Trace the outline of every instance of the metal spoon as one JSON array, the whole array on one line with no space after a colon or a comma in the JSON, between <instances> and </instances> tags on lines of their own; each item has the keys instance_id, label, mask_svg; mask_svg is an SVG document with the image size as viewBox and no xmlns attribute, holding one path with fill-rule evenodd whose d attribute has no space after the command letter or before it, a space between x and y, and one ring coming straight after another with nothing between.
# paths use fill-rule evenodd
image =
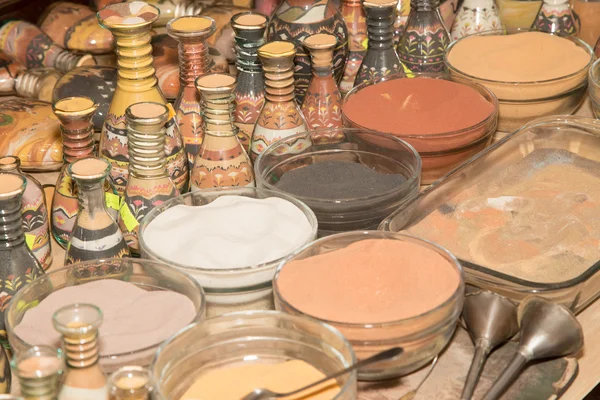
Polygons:
<instances>
[{"instance_id":1,"label":"metal spoon","mask_svg":"<svg viewBox=\"0 0 600 400\"><path fill-rule=\"evenodd\" d=\"M404 350L400 347L395 347L376 354L352 365L344 369L329 375L322 379L293 391L285 393L277 393L268 389L260 388L255 389L242 398L242 400L262 400L278 398L291 396L312 388L330 380L336 378L352 371L370 364L393 358L401 354Z\"/></svg>"}]
</instances>

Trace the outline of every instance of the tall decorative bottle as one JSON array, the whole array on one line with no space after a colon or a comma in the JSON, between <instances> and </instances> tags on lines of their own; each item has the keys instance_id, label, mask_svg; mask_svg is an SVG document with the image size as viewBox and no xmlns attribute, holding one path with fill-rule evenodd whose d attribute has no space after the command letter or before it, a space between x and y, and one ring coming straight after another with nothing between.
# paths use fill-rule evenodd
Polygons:
<instances>
[{"instance_id":1,"label":"tall decorative bottle","mask_svg":"<svg viewBox=\"0 0 600 400\"><path fill-rule=\"evenodd\" d=\"M26 178L27 184L22 199L22 224L27 246L33 253L45 270L49 268L53 260L51 249L49 216L44 191L42 185L34 178L28 174L24 174L20 169L20 158L13 156L0 157L0 171L19 173Z\"/></svg>"},{"instance_id":2,"label":"tall decorative bottle","mask_svg":"<svg viewBox=\"0 0 600 400\"><path fill-rule=\"evenodd\" d=\"M482 32L499 30L503 30L504 27L500 19L498 10L494 0L464 0L454 20L451 31L451 37L453 41L469 35Z\"/></svg>"},{"instance_id":3,"label":"tall decorative bottle","mask_svg":"<svg viewBox=\"0 0 600 400\"><path fill-rule=\"evenodd\" d=\"M238 137L243 147L249 152L250 141L254 127L265 101L264 97L265 93L264 80L261 63L258 57L258 48L265 43L264 36L268 19L265 15L254 12L247 12L233 15L231 24L236 36L236 44L235 48L237 57L236 62L238 73L236 86L234 90L235 100L234 123L239 128Z\"/></svg>"},{"instance_id":4,"label":"tall decorative bottle","mask_svg":"<svg viewBox=\"0 0 600 400\"><path fill-rule=\"evenodd\" d=\"M254 129L251 141L251 157L254 159L268 147L271 143L284 137L307 131L307 125L295 100L294 89L294 60L296 49L294 43L283 41L276 41L265 44L258 49L258 54L263 66L265 81L265 104L260 114ZM293 147L303 148L307 143L297 142Z\"/></svg>"},{"instance_id":5,"label":"tall decorative bottle","mask_svg":"<svg viewBox=\"0 0 600 400\"><path fill-rule=\"evenodd\" d=\"M26 284L44 274L41 264L27 246L22 225L22 198L25 191L27 182L24 176L14 173L0 172L0 266L0 289L3 294L0 304L0 341L3 345L7 345L4 313L12 297Z\"/></svg>"},{"instance_id":6,"label":"tall decorative bottle","mask_svg":"<svg viewBox=\"0 0 600 400\"><path fill-rule=\"evenodd\" d=\"M150 395L153 390L153 381L151 373L147 368L136 366L126 366L119 369L112 374L109 381L111 397L115 400L146 400L150 398Z\"/></svg>"},{"instance_id":7,"label":"tall decorative bottle","mask_svg":"<svg viewBox=\"0 0 600 400\"><path fill-rule=\"evenodd\" d=\"M166 100L157 85L157 80L153 63L150 31L153 23L157 20L159 12L156 8L139 1L129 3L121 3L108 6L98 13L98 19L105 28L110 29L115 38L116 51L118 58L118 76L117 85L101 135L99 146L99 156L110 161L112 168L109 177L121 196L124 192L128 176L128 166L127 133L125 119L125 110L132 104L144 101L158 102L167 105ZM189 181L188 164L182 137L175 120L175 113L172 108L167 126L167 135L165 149L168 171L178 189L182 193L187 190Z\"/></svg>"},{"instance_id":8,"label":"tall decorative bottle","mask_svg":"<svg viewBox=\"0 0 600 400\"><path fill-rule=\"evenodd\" d=\"M363 4L367 15L368 49L361 65L355 79L354 87L366 82L373 82L391 74L395 74L402 71L402 66L393 44L393 34L394 12L397 0L365 0Z\"/></svg>"},{"instance_id":9,"label":"tall decorative bottle","mask_svg":"<svg viewBox=\"0 0 600 400\"><path fill-rule=\"evenodd\" d=\"M194 190L218 187L235 186L253 186L255 181L252 166L248 155L241 145L237 136L237 129L233 123L233 90L236 82L235 77L225 74L209 74L198 78L196 82L197 88L201 94L205 136L195 161L191 176L191 183Z\"/></svg>"},{"instance_id":10,"label":"tall decorative bottle","mask_svg":"<svg viewBox=\"0 0 600 400\"><path fill-rule=\"evenodd\" d=\"M412 72L441 72L445 69L444 62L444 56L446 49L450 42L450 38L447 30L442 20L439 10L439 0L411 0L411 9L405 30L398 44L397 50L400 60L405 68Z\"/></svg>"},{"instance_id":11,"label":"tall decorative bottle","mask_svg":"<svg viewBox=\"0 0 600 400\"><path fill-rule=\"evenodd\" d=\"M410 0L399 0L396 6L395 12L394 29L394 45L397 46L404 31L406 27L406 25L410 11Z\"/></svg>"},{"instance_id":12,"label":"tall decorative bottle","mask_svg":"<svg viewBox=\"0 0 600 400\"><path fill-rule=\"evenodd\" d=\"M54 327L62 336L62 347L65 355L67 368L66 375L59 393L58 400L105 400L109 399L107 380L98 363L99 356L98 343L98 330L102 322L102 311L97 307L90 304L75 304L62 307L55 312L52 319Z\"/></svg>"},{"instance_id":13,"label":"tall decorative bottle","mask_svg":"<svg viewBox=\"0 0 600 400\"><path fill-rule=\"evenodd\" d=\"M129 177L117 221L132 254L136 256L140 254L138 235L138 228L139 224L146 214L163 202L180 194L166 171L166 161L164 153L165 131L165 125L169 116L169 111L167 107L160 103L143 102L132 105L126 111L128 138L129 162Z\"/></svg>"},{"instance_id":14,"label":"tall decorative bottle","mask_svg":"<svg viewBox=\"0 0 600 400\"><path fill-rule=\"evenodd\" d=\"M348 32L348 40L349 52L344 71L339 87L341 94L344 95L353 88L355 79L364 57L367 51L368 45L367 35L366 16L365 12L360 0L344 0L342 4L342 14L346 24Z\"/></svg>"},{"instance_id":15,"label":"tall decorative bottle","mask_svg":"<svg viewBox=\"0 0 600 400\"><path fill-rule=\"evenodd\" d=\"M43 345L45 346L34 346L16 355L13 359L12 363L12 368L20 384L21 393L26 400L57 400L62 376L65 370L65 364L63 352L59 349Z\"/></svg>"},{"instance_id":16,"label":"tall decorative bottle","mask_svg":"<svg viewBox=\"0 0 600 400\"><path fill-rule=\"evenodd\" d=\"M215 22L212 18L203 16L183 17L170 21L167 26L167 34L179 42L179 51L180 87L178 96L175 102L176 120L184 140L190 171L191 171L195 157L198 153L204 134L202 126L202 117L200 113L200 95L195 86L195 81L198 77L208 73L213 63L209 55L209 50L206 41L214 32L216 28Z\"/></svg>"},{"instance_id":17,"label":"tall decorative bottle","mask_svg":"<svg viewBox=\"0 0 600 400\"><path fill-rule=\"evenodd\" d=\"M109 162L103 159L93 158L85 158L73 162L68 168L69 175L74 179L78 189L79 209L66 249L65 260L65 265L89 260L127 257L131 254L116 221L108 214L105 203L104 188L104 183L110 171L111 166Z\"/></svg>"},{"instance_id":18,"label":"tall decorative bottle","mask_svg":"<svg viewBox=\"0 0 600 400\"><path fill-rule=\"evenodd\" d=\"M578 33L577 25L569 0L544 0L540 9L531 27L532 30L569 35L574 35Z\"/></svg>"}]
</instances>

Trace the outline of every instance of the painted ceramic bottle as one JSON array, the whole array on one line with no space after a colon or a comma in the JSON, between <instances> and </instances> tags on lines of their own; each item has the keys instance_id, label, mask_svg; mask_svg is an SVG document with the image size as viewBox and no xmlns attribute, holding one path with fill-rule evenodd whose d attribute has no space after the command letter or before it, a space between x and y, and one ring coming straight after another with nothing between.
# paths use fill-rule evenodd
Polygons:
<instances>
[{"instance_id":1,"label":"painted ceramic bottle","mask_svg":"<svg viewBox=\"0 0 600 400\"><path fill-rule=\"evenodd\" d=\"M153 389L153 381L151 372L147 368L136 366L126 366L119 369L112 374L109 381L111 399L118 400L144 400L149 399Z\"/></svg>"},{"instance_id":2,"label":"painted ceramic bottle","mask_svg":"<svg viewBox=\"0 0 600 400\"><path fill-rule=\"evenodd\" d=\"M18 75L26 70L24 66L20 63L14 60L10 57L0 50L0 96L5 96L9 95L16 94L15 87L15 81Z\"/></svg>"},{"instance_id":3,"label":"painted ceramic bottle","mask_svg":"<svg viewBox=\"0 0 600 400\"><path fill-rule=\"evenodd\" d=\"M348 54L348 35L346 25L337 4L332 0L283 0L272 15L268 26L267 41L293 41L296 47L295 66L295 92L297 104L302 104L311 76L311 67L309 54L304 50L302 43L307 36L317 33L329 33L335 35L338 39L338 44L334 52L334 75L336 82L341 79Z\"/></svg>"},{"instance_id":4,"label":"painted ceramic bottle","mask_svg":"<svg viewBox=\"0 0 600 400\"><path fill-rule=\"evenodd\" d=\"M396 6L395 12L394 29L394 45L397 46L403 33L405 29L408 18L410 11L410 0L399 0Z\"/></svg>"},{"instance_id":5,"label":"painted ceramic bottle","mask_svg":"<svg viewBox=\"0 0 600 400\"><path fill-rule=\"evenodd\" d=\"M2 25L0 22L0 49L29 69L40 67L52 67L58 70L65 72L82 65L93 65L95 62L91 55L76 55L62 48L36 26L26 21L15 20L6 22Z\"/></svg>"},{"instance_id":6,"label":"painted ceramic bottle","mask_svg":"<svg viewBox=\"0 0 600 400\"><path fill-rule=\"evenodd\" d=\"M58 397L61 379L65 370L65 362L62 350L49 346L42 345L31 347L15 356L11 363L12 369L19 382L21 393L26 400L56 400Z\"/></svg>"},{"instance_id":7,"label":"painted ceramic bottle","mask_svg":"<svg viewBox=\"0 0 600 400\"><path fill-rule=\"evenodd\" d=\"M327 128L340 128L343 126L341 109L342 103L342 98L338 87L333 77L332 65L333 49L335 48L337 40L335 36L328 34L316 34L310 36L305 39L304 44L311 56L313 73L301 110L305 118L308 129L313 130Z\"/></svg>"},{"instance_id":8,"label":"painted ceramic bottle","mask_svg":"<svg viewBox=\"0 0 600 400\"><path fill-rule=\"evenodd\" d=\"M409 71L416 72L441 72L445 69L444 62L444 56L446 49L450 42L450 37L440 15L438 0L411 0L411 9L405 30L396 49L400 60L405 68L405 72Z\"/></svg>"},{"instance_id":9,"label":"painted ceramic bottle","mask_svg":"<svg viewBox=\"0 0 600 400\"><path fill-rule=\"evenodd\" d=\"M76 304L61 307L53 314L52 321L55 329L62 335L62 346L65 356L67 369L62 386L59 393L58 400L77 400L81 399L92 400L109 400L107 380L98 363L99 356L98 343L98 330L102 322L102 311L96 306L89 304Z\"/></svg>"},{"instance_id":10,"label":"painted ceramic bottle","mask_svg":"<svg viewBox=\"0 0 600 400\"><path fill-rule=\"evenodd\" d=\"M118 57L118 78L117 87L101 134L99 146L99 155L112 163L110 179L121 196L123 193L128 179L128 167L127 132L125 122L125 110L132 104L144 101L158 102L167 105L166 100L157 85L157 80L152 62L152 47L150 43L150 30L152 25L158 18L158 11L155 7L139 2L112 4L97 13L101 24L112 32L115 37L116 52ZM182 137L175 120L175 113L171 106L170 118L167 124L167 135L165 149L169 174L180 192L187 191L189 180L188 164Z\"/></svg>"},{"instance_id":11,"label":"painted ceramic bottle","mask_svg":"<svg viewBox=\"0 0 600 400\"><path fill-rule=\"evenodd\" d=\"M4 313L12 297L26 284L44 274L41 264L27 246L22 225L22 198L26 188L26 179L22 175L6 172L0 172L0 266L0 290L3 294L0 304L0 341L6 348L8 344L6 336Z\"/></svg>"},{"instance_id":12,"label":"painted ceramic bottle","mask_svg":"<svg viewBox=\"0 0 600 400\"><path fill-rule=\"evenodd\" d=\"M296 52L294 43L283 41L276 41L265 44L258 49L258 54L263 66L265 81L265 104L260 114L254 129L251 141L251 158L256 159L273 141L299 133L307 131L307 126L303 116L295 100L294 87L294 59ZM293 145L289 151L293 151L295 147L302 148L306 143L298 142Z\"/></svg>"},{"instance_id":13,"label":"painted ceramic bottle","mask_svg":"<svg viewBox=\"0 0 600 400\"><path fill-rule=\"evenodd\" d=\"M453 23L451 31L451 37L453 41L469 35L482 32L499 30L503 30L504 27L500 19L498 10L495 4L494 0L464 0Z\"/></svg>"},{"instance_id":14,"label":"painted ceramic bottle","mask_svg":"<svg viewBox=\"0 0 600 400\"><path fill-rule=\"evenodd\" d=\"M339 85L340 92L344 95L353 88L355 79L368 48L366 17L365 12L360 0L344 0L342 4L342 12L348 31L348 40L349 52L342 78Z\"/></svg>"},{"instance_id":15,"label":"painted ceramic bottle","mask_svg":"<svg viewBox=\"0 0 600 400\"><path fill-rule=\"evenodd\" d=\"M281 0L255 0L255 10L258 12L268 16L271 16L272 14L279 5L281 2Z\"/></svg>"},{"instance_id":16,"label":"painted ceramic bottle","mask_svg":"<svg viewBox=\"0 0 600 400\"><path fill-rule=\"evenodd\" d=\"M396 0L365 0L363 4L367 15L368 45L368 49L361 65L355 79L354 87L366 82L373 82L391 74L397 74L403 69L393 44L393 33L394 11L396 4Z\"/></svg>"},{"instance_id":17,"label":"painted ceramic bottle","mask_svg":"<svg viewBox=\"0 0 600 400\"><path fill-rule=\"evenodd\" d=\"M25 177L27 184L22 199L22 224L27 246L38 260L42 266L44 270L48 269L52 263L53 259L51 249L49 215L43 188L41 184L29 174L23 174L20 168L20 161L18 157L12 156L0 157L0 171L11 172L19 174Z\"/></svg>"},{"instance_id":18,"label":"painted ceramic bottle","mask_svg":"<svg viewBox=\"0 0 600 400\"><path fill-rule=\"evenodd\" d=\"M179 73L180 87L179 94L175 102L176 120L184 140L190 171L192 168L195 157L198 153L204 135L200 106L200 95L195 86L195 81L198 77L208 73L212 65L212 61L208 54L209 50L206 41L214 32L216 28L215 22L211 17L198 16L177 18L169 22L167 26L167 31L170 36L179 42Z\"/></svg>"},{"instance_id":19,"label":"painted ceramic bottle","mask_svg":"<svg viewBox=\"0 0 600 400\"><path fill-rule=\"evenodd\" d=\"M138 256L140 252L138 237L138 226L147 213L155 207L179 194L166 169L166 159L164 154L165 126L169 116L169 109L163 104L146 102L133 104L126 111L129 157L129 177L117 221L132 254Z\"/></svg>"},{"instance_id":20,"label":"painted ceramic bottle","mask_svg":"<svg viewBox=\"0 0 600 400\"><path fill-rule=\"evenodd\" d=\"M225 74L210 74L199 77L196 81L196 87L201 94L205 136L195 161L191 176L191 187L195 190L218 187L241 186L254 186L254 176L250 158L241 145L237 136L237 129L233 123L233 91L236 81L234 76Z\"/></svg>"},{"instance_id":21,"label":"painted ceramic bottle","mask_svg":"<svg viewBox=\"0 0 600 400\"><path fill-rule=\"evenodd\" d=\"M53 89L63 74L53 68L36 68L25 71L18 75L15 81L15 90L19 96L23 97L36 99L48 102L52 102L52 95Z\"/></svg>"},{"instance_id":22,"label":"painted ceramic bottle","mask_svg":"<svg viewBox=\"0 0 600 400\"><path fill-rule=\"evenodd\" d=\"M569 0L544 0L540 9L531 27L532 30L569 35L577 35L578 29L574 15L570 5Z\"/></svg>"},{"instance_id":23,"label":"painted ceramic bottle","mask_svg":"<svg viewBox=\"0 0 600 400\"><path fill-rule=\"evenodd\" d=\"M128 247L116 222L108 213L106 206L103 186L111 167L109 162L103 159L95 158L85 158L76 161L69 165L68 170L69 175L74 179L78 189L79 210L67 245L65 257L65 265L89 260L128 257L130 253Z\"/></svg>"},{"instance_id":24,"label":"painted ceramic bottle","mask_svg":"<svg viewBox=\"0 0 600 400\"><path fill-rule=\"evenodd\" d=\"M237 59L236 64L238 72L236 88L234 89L235 101L234 122L238 129L238 137L245 150L249 151L250 141L254 127L265 101L264 97L265 89L262 66L258 57L258 48L265 43L264 36L268 19L265 15L254 12L236 14L232 19L231 23L236 36L236 48Z\"/></svg>"},{"instance_id":25,"label":"painted ceramic bottle","mask_svg":"<svg viewBox=\"0 0 600 400\"><path fill-rule=\"evenodd\" d=\"M99 26L95 13L87 6L64 1L53 2L49 7L47 7L38 24L42 31L48 35L54 42L63 48L74 51L84 52L92 54L103 54L112 52L113 48L113 36L109 31Z\"/></svg>"}]
</instances>

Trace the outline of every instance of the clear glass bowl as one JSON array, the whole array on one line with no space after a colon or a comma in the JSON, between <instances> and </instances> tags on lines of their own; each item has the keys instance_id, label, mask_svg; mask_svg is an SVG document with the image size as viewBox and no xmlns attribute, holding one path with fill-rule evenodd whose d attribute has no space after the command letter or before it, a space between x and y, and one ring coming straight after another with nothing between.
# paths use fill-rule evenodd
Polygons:
<instances>
[{"instance_id":1,"label":"clear glass bowl","mask_svg":"<svg viewBox=\"0 0 600 400\"><path fill-rule=\"evenodd\" d=\"M254 167L257 186L283 193L276 184L282 175L288 171L316 163L335 160L359 163L382 173L394 173L403 175L406 180L399 186L388 192L364 197L335 200L294 196L309 206L314 212L318 220L320 236L351 230L375 228L382 220L407 200L418 192L420 184L421 160L414 148L397 137L362 129L337 128L297 134L278 141L269 146L255 161ZM292 153L286 151L293 143L306 142L305 147ZM336 139L322 140L324 136Z\"/></svg>"},{"instance_id":2,"label":"clear glass bowl","mask_svg":"<svg viewBox=\"0 0 600 400\"><path fill-rule=\"evenodd\" d=\"M580 39L570 36L557 35L569 40L589 54L590 62L582 69L574 73L554 79L528 82L518 82L498 81L480 78L470 75L459 70L448 61L453 48L471 36L464 37L450 44L445 55L446 66L451 76L469 80L484 86L494 93L498 99L499 107L499 113L498 130L504 132L512 132L531 120L546 116L571 114L577 109L584 99L586 91L588 78L588 71L594 58L592 48L586 43ZM531 31L528 29L511 29L504 31L489 31L476 34L478 36L492 36L521 33Z\"/></svg>"},{"instance_id":3,"label":"clear glass bowl","mask_svg":"<svg viewBox=\"0 0 600 400\"><path fill-rule=\"evenodd\" d=\"M589 71L589 84L588 88L589 96L592 108L595 118L600 119L600 58L594 62ZM600 38L599 41L600 44Z\"/></svg>"},{"instance_id":4,"label":"clear glass bowl","mask_svg":"<svg viewBox=\"0 0 600 400\"><path fill-rule=\"evenodd\" d=\"M113 279L127 282L147 291L168 290L183 294L191 300L195 306L196 316L192 322L200 322L204 320L205 312L205 301L202 288L193 278L168 266L158 262L147 260L122 258L118 259L96 260L73 264L65 268L49 272L23 287L13 298L9 305L5 315L5 321L9 342L12 348L17 354L26 350L37 343L27 343L16 334L14 329L21 321L28 310L34 307L50 294L60 289L70 286L74 286L105 279ZM160 343L150 347L128 353L101 355L99 361L104 373L111 373L123 366L128 365L148 366Z\"/></svg>"},{"instance_id":5,"label":"clear glass bowl","mask_svg":"<svg viewBox=\"0 0 600 400\"><path fill-rule=\"evenodd\" d=\"M260 265L252 265L244 268L228 269L217 269L197 268L181 265L170 260L164 259L152 250L144 239L144 233L150 223L159 215L165 211L177 205L202 206L210 203L222 196L234 195L260 199L276 197L289 201L302 211L312 228L311 232L306 238L305 243L309 243L316 238L317 230L317 219L311 209L300 201L284 193L260 188L248 187L244 188L223 188L201 190L185 194L167 201L150 211L142 221L139 227L139 239L142 257L162 262L190 275L198 281L204 290L207 303L207 318L235 311L250 310L269 310L274 308L272 293L272 278L281 259L274 260Z\"/></svg>"},{"instance_id":6,"label":"clear glass bowl","mask_svg":"<svg viewBox=\"0 0 600 400\"><path fill-rule=\"evenodd\" d=\"M158 400L179 399L202 372L230 365L276 363L297 359L305 361L327 375L352 365L355 361L355 356L351 346L339 331L328 325L311 320L274 311L251 311L232 313L208 320L202 323L190 325L166 341L159 349L153 361L151 369L157 389L154 394ZM332 400L355 400L357 393L356 371L336 379L342 391Z\"/></svg>"},{"instance_id":7,"label":"clear glass bowl","mask_svg":"<svg viewBox=\"0 0 600 400\"><path fill-rule=\"evenodd\" d=\"M422 158L422 171L421 178L422 184L429 184L445 174L457 165L482 150L490 144L497 128L498 116L498 101L493 93L482 85L476 84L468 80L455 77L441 73L413 73L414 77L419 78L439 79L451 81L468 86L480 93L493 107L493 112L487 118L473 126L464 129L436 134L403 134L399 132L383 132L399 137L414 147ZM374 82L367 82L353 88L344 98L344 105L353 97L358 96L364 88L386 81L400 79L414 79L399 75L390 75ZM345 126L366 130L373 129L373 127L362 126L353 120L342 107L342 115Z\"/></svg>"},{"instance_id":8,"label":"clear glass bowl","mask_svg":"<svg viewBox=\"0 0 600 400\"><path fill-rule=\"evenodd\" d=\"M503 170L517 163L537 149L556 149L567 150L595 162L600 162L600 121L576 116L554 116L533 121L514 133L494 144L483 152L463 164L425 190L382 222L379 229L384 231L399 232L410 228L465 190L495 176ZM484 266L460 260L464 268L466 282L471 285L493 291L518 302L531 295L536 295L564 305L575 312L579 312L600 296L600 260L592 265L576 278L559 282L550 283L527 281ZM554 231L547 234L553 235Z\"/></svg>"},{"instance_id":9,"label":"clear glass bowl","mask_svg":"<svg viewBox=\"0 0 600 400\"><path fill-rule=\"evenodd\" d=\"M465 288L461 266L453 255L446 250L428 241L404 234L376 231L356 231L343 233L320 239L304 247L282 261L275 276L273 284L276 309L295 315L302 315L337 328L350 342L359 360L363 359L391 347L399 346L404 349L403 354L394 359L378 363L360 370L358 374L358 380L377 380L394 378L408 374L424 366L443 350L450 340L457 324L463 305ZM436 308L418 316L402 320L386 323L361 324L322 320L314 316L305 314L286 301L278 287L279 272L290 262L303 259L343 248L358 241L371 239L390 239L414 243L434 251L448 261L460 276L460 283L452 296ZM402 262L398 259L398 267L402 268Z\"/></svg>"}]
</instances>

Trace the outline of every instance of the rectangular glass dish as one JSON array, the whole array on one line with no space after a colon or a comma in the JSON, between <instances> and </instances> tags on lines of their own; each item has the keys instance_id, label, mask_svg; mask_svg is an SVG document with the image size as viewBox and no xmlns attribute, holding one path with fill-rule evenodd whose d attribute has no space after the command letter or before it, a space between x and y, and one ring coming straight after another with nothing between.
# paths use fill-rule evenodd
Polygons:
<instances>
[{"instance_id":1,"label":"rectangular glass dish","mask_svg":"<svg viewBox=\"0 0 600 400\"><path fill-rule=\"evenodd\" d=\"M464 163L420 193L382 222L379 229L394 232L403 231L435 242L456 255L463 265L466 283L494 291L519 302L529 295L538 295L566 306L577 313L600 296L600 120L569 116L555 116L536 120L524 126ZM494 261L483 266L482 259ZM538 219L539 214L549 217Z\"/></svg>"}]
</instances>

